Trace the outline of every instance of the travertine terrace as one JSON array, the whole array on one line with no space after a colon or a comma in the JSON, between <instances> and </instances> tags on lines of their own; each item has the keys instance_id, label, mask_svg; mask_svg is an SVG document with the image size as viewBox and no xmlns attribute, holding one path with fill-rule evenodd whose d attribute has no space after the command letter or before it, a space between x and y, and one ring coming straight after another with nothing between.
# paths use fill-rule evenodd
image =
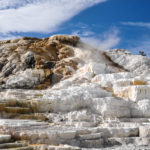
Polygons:
<instances>
[{"instance_id":1,"label":"travertine terrace","mask_svg":"<svg viewBox=\"0 0 150 150\"><path fill-rule=\"evenodd\" d=\"M150 59L144 56L131 54L128 50L119 50L119 49L103 51L92 47L82 42L80 38L76 36L58 35L43 39L25 37L18 39L4 41L0 41L0 105L0 149L29 150L64 150L101 149L140 149L149 147L150 138Z\"/></svg>"}]
</instances>

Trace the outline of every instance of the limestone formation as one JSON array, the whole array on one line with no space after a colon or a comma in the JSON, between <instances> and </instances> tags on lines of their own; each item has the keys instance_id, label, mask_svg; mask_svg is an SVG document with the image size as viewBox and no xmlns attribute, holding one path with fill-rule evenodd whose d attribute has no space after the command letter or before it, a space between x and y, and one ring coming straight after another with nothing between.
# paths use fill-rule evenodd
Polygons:
<instances>
[{"instance_id":1,"label":"limestone formation","mask_svg":"<svg viewBox=\"0 0 150 150\"><path fill-rule=\"evenodd\" d=\"M0 149L29 150L84 150L97 148L98 149L129 149L150 149L150 142L150 58L144 56L131 54L128 50L119 50L119 49L103 51L92 47L82 42L79 37L75 36L59 35L55 35L48 38L41 39L25 37L18 39L4 41L0 41L0 131Z\"/></svg>"},{"instance_id":2,"label":"limestone formation","mask_svg":"<svg viewBox=\"0 0 150 150\"><path fill-rule=\"evenodd\" d=\"M39 89L44 89L48 87L53 84L55 84L53 79L53 81L52 82L52 78L57 78L56 82L60 82L61 78L65 78L67 76L72 74L77 68L77 62L71 59L66 59L74 56L73 48L72 45L76 46L79 41L79 37L74 36L70 36L60 35L58 36L53 36L49 38L43 39L32 38L24 37L19 39L13 40L4 41L0 42L1 49L0 60L0 76L1 88L5 89L12 88L19 88L24 89L22 88Z\"/></svg>"}]
</instances>

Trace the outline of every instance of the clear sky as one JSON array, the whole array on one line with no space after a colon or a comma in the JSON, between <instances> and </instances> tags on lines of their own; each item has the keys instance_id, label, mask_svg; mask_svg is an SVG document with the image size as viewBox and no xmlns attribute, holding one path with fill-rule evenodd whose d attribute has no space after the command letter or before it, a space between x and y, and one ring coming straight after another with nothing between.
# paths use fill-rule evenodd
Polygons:
<instances>
[{"instance_id":1,"label":"clear sky","mask_svg":"<svg viewBox=\"0 0 150 150\"><path fill-rule=\"evenodd\" d=\"M145 51L146 54L150 56L150 0L0 0L0 39L15 38L22 36L42 37L46 37L50 36L54 34L75 34L80 36L85 41L101 49L111 49L116 48L129 49L133 53L138 54L138 51Z\"/></svg>"}]
</instances>

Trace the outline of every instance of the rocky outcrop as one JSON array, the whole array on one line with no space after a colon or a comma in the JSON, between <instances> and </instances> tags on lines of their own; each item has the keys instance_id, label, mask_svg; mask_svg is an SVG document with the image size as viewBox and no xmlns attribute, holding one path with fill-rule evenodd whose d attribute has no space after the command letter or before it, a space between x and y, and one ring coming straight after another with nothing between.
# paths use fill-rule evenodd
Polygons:
<instances>
[{"instance_id":1,"label":"rocky outcrop","mask_svg":"<svg viewBox=\"0 0 150 150\"><path fill-rule=\"evenodd\" d=\"M1 88L9 88L42 89L54 84L67 76L71 75L73 73L72 71L77 69L77 62L71 59L74 56L73 50L72 46L76 46L79 41L79 37L73 36L71 37L63 35L53 36L49 38L43 39L32 38L24 37L19 39L4 41L0 42L0 47L1 51L0 58L0 76ZM66 59L69 58L70 57L70 59Z\"/></svg>"},{"instance_id":2,"label":"rocky outcrop","mask_svg":"<svg viewBox=\"0 0 150 150\"><path fill-rule=\"evenodd\" d=\"M148 71L150 69L150 65L149 58L146 57L141 55L135 55L131 54L128 50L122 50L117 49L113 50L110 50L105 53L107 57L109 57L113 62L122 67L130 72L141 73L144 71Z\"/></svg>"},{"instance_id":3,"label":"rocky outcrop","mask_svg":"<svg viewBox=\"0 0 150 150\"><path fill-rule=\"evenodd\" d=\"M18 39L5 41L0 41L0 82L1 80L0 89L0 147L7 147L12 148L17 145L20 149L49 150L81 150L97 148L100 149L145 149L149 148L150 136L150 76L150 59L144 56L134 55L126 50L108 50L104 52L94 48L84 43L76 36L71 36L57 35L45 39L31 38L26 37Z\"/></svg>"}]
</instances>

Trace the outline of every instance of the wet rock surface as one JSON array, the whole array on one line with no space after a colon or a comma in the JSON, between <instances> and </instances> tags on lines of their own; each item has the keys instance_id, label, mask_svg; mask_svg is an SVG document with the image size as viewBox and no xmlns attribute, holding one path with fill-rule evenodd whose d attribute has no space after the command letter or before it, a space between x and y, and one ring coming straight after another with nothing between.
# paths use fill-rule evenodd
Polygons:
<instances>
[{"instance_id":1,"label":"wet rock surface","mask_svg":"<svg viewBox=\"0 0 150 150\"><path fill-rule=\"evenodd\" d=\"M8 148L18 150L26 150L30 149L37 150L77 150L118 149L128 150L135 149L150 149L150 69L150 59L145 56L133 55L127 50L108 50L104 52L94 48L82 42L79 37L75 36L56 35L45 39L31 38L26 37L18 39L5 41L0 41L0 47L1 51L0 56L0 140L0 148L4 149Z\"/></svg>"}]
</instances>

